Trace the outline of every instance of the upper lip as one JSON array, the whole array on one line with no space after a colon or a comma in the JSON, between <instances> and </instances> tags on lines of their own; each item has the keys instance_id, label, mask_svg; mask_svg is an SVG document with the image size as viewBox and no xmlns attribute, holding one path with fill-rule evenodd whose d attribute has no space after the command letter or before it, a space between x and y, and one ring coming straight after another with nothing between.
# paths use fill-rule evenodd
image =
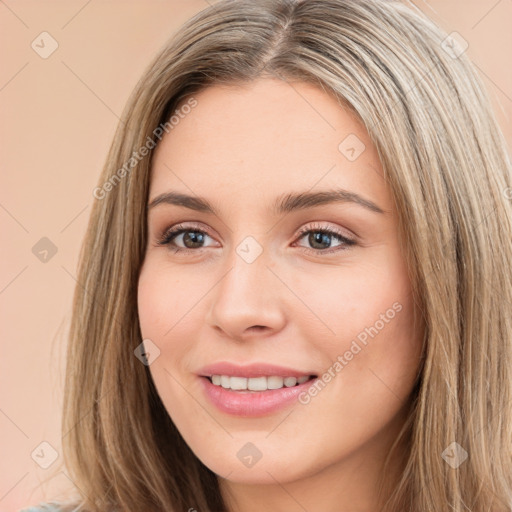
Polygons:
<instances>
[{"instance_id":1,"label":"upper lip","mask_svg":"<svg viewBox=\"0 0 512 512\"><path fill-rule=\"evenodd\" d=\"M297 369L260 362L244 365L227 362L218 362L203 367L196 372L201 376L210 377L213 375L224 375L238 377L248 377L246 378L265 376L296 377L316 375L314 372L297 370Z\"/></svg>"}]
</instances>

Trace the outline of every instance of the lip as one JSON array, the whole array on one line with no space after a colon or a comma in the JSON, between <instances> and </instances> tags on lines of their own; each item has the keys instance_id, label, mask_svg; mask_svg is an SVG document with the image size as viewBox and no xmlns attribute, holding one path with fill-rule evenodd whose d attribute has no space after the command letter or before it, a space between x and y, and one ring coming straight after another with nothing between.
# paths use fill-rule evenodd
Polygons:
<instances>
[{"instance_id":1,"label":"lip","mask_svg":"<svg viewBox=\"0 0 512 512\"><path fill-rule=\"evenodd\" d=\"M226 375L238 377L278 376L283 377L292 376L296 377L317 375L315 372L306 372L280 366L258 363L243 366L225 362L219 362L202 368L198 373L204 393L210 402L223 413L243 417L255 417L268 415L281 410L296 402L300 394L305 391L316 381L317 377L292 387L284 387L280 389L253 392L248 390L236 391L212 384L209 379L213 375Z\"/></svg>"},{"instance_id":2,"label":"lip","mask_svg":"<svg viewBox=\"0 0 512 512\"><path fill-rule=\"evenodd\" d=\"M203 367L197 372L199 376L206 377L210 377L213 375L225 375L239 377L248 377L246 378L265 376L296 377L316 375L315 371L302 371L292 368L264 363L254 363L247 365L240 365L228 362L219 362Z\"/></svg>"}]
</instances>

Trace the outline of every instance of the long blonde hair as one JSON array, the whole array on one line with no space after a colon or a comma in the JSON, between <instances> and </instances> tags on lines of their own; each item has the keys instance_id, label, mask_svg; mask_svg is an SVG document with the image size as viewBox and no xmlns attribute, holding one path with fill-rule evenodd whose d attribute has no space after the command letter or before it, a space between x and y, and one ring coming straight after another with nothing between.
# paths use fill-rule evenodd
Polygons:
<instances>
[{"instance_id":1,"label":"long blonde hair","mask_svg":"<svg viewBox=\"0 0 512 512\"><path fill-rule=\"evenodd\" d=\"M266 76L314 83L359 115L377 149L399 214L404 253L425 324L424 357L405 432L411 440L401 479L395 482L385 510L424 512L447 510L480 512L512 509L512 284L511 167L505 143L480 80L467 58L437 26L414 8L392 0L337 0L273 1L222 0L191 18L161 51L147 69L128 102L100 178L84 244L81 251L68 350L63 425L63 448L68 471L80 494L77 510L183 511L226 511L215 474L203 465L185 443L161 403L147 368L133 354L142 340L137 315L137 285L147 240L146 211L153 147L143 159L133 157L186 100L210 85L244 83ZM445 461L443 454L455 441L469 456L456 470Z\"/></svg>"}]
</instances>

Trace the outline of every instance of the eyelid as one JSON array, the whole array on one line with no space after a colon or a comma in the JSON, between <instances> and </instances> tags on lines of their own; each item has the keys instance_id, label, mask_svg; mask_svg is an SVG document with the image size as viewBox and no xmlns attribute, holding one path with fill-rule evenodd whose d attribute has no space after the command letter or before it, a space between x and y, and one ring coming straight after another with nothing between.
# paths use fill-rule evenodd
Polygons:
<instances>
[{"instance_id":1,"label":"eyelid","mask_svg":"<svg viewBox=\"0 0 512 512\"><path fill-rule=\"evenodd\" d=\"M302 226L298 231L294 238L294 244L301 240L307 233L314 232L323 232L338 237L342 242L342 244L333 248L325 249L317 249L299 246L305 253L312 253L318 256L336 253L349 249L353 246L358 244L357 236L353 235L346 235L339 227L332 227L318 221L313 221ZM199 252L209 247L201 247L193 249L176 246L171 246L171 242L178 236L187 231L196 231L201 232L213 238L216 238L210 233L210 229L202 224L191 221L187 221L167 227L158 238L156 246L167 246L175 252Z\"/></svg>"},{"instance_id":2,"label":"eyelid","mask_svg":"<svg viewBox=\"0 0 512 512\"><path fill-rule=\"evenodd\" d=\"M322 256L326 257L330 255L336 255L342 252L350 249L358 243L355 236L347 235L338 227L332 227L317 221L310 224L304 225L299 231L298 235L296 236L294 244L301 240L307 233L314 232L323 232L336 237L342 241L341 245L326 249L317 249L300 246L305 253L313 254L315 256Z\"/></svg>"},{"instance_id":3,"label":"eyelid","mask_svg":"<svg viewBox=\"0 0 512 512\"><path fill-rule=\"evenodd\" d=\"M326 221L313 221L310 223L308 223L299 229L297 236L300 236L310 231L327 231L335 233L343 238L356 242L359 237L352 232L345 228L343 229L337 226L332 226Z\"/></svg>"},{"instance_id":4,"label":"eyelid","mask_svg":"<svg viewBox=\"0 0 512 512\"><path fill-rule=\"evenodd\" d=\"M173 239L178 236L184 231L196 231L203 232L212 238L215 238L212 234L210 229L199 223L185 221L167 227L163 231L157 238L157 245L170 245L170 242L166 242L164 241L170 237L168 236L172 234ZM198 251L202 249L200 248L198 249L190 249L192 251ZM185 251L189 249L185 248L178 248Z\"/></svg>"}]
</instances>

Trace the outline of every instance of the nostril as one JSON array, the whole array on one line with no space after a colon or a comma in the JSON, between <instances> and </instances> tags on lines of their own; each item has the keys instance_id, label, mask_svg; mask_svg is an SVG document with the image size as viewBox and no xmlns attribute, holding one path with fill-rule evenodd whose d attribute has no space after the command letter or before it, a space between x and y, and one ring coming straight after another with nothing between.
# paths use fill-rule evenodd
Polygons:
<instances>
[{"instance_id":1,"label":"nostril","mask_svg":"<svg viewBox=\"0 0 512 512\"><path fill-rule=\"evenodd\" d=\"M251 327L250 326L249 330L253 330L252 329L260 331L261 330L266 329L266 327L265 326L257 325L256 325Z\"/></svg>"}]
</instances>

